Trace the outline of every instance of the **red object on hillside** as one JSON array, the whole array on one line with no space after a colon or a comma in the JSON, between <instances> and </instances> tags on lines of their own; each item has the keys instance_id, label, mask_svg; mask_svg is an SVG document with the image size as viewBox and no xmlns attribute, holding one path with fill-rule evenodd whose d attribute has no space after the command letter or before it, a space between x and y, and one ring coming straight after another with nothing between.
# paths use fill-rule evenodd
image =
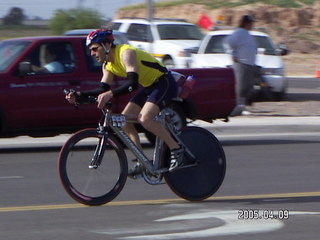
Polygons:
<instances>
[{"instance_id":1,"label":"red object on hillside","mask_svg":"<svg viewBox=\"0 0 320 240\"><path fill-rule=\"evenodd\" d=\"M209 17L205 14L201 14L199 19L197 23L198 25L207 30L211 30L214 25L214 24Z\"/></svg>"},{"instance_id":2,"label":"red object on hillside","mask_svg":"<svg viewBox=\"0 0 320 240\"><path fill-rule=\"evenodd\" d=\"M319 61L316 71L316 78L320 78L320 63Z\"/></svg>"}]
</instances>

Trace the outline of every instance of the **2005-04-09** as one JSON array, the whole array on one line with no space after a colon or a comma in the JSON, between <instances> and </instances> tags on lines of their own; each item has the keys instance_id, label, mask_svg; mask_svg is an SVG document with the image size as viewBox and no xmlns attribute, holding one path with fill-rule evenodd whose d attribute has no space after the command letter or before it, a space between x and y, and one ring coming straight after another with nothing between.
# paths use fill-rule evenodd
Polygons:
<instances>
[{"instance_id":1,"label":"2005-04-09","mask_svg":"<svg viewBox=\"0 0 320 240\"><path fill-rule=\"evenodd\" d=\"M241 220L253 220L258 219L278 219L282 220L285 219L289 219L289 210L281 210L283 209L277 210L268 210L250 209L242 209L238 211L238 219Z\"/></svg>"}]
</instances>

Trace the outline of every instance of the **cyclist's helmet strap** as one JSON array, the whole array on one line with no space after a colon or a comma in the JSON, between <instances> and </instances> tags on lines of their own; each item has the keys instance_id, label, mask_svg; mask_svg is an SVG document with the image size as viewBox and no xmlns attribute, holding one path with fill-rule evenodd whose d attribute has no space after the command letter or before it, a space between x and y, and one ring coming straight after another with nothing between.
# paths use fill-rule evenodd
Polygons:
<instances>
[{"instance_id":1,"label":"cyclist's helmet strap","mask_svg":"<svg viewBox=\"0 0 320 240\"><path fill-rule=\"evenodd\" d=\"M108 29L97 29L99 30L92 31L87 37L86 41L86 45L88 46L94 43L102 43L109 42L112 44L113 44L114 38L112 30Z\"/></svg>"}]
</instances>

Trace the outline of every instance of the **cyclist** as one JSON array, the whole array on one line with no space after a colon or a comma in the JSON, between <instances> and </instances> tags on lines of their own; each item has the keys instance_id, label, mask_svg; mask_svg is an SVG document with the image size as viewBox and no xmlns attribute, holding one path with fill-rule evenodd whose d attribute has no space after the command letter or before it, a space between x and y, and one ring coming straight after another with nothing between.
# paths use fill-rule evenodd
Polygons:
<instances>
[{"instance_id":1,"label":"cyclist","mask_svg":"<svg viewBox=\"0 0 320 240\"><path fill-rule=\"evenodd\" d=\"M99 29L92 32L87 36L86 45L90 50L91 56L95 57L96 61L103 64L102 67L103 74L100 87L92 90L73 93L69 93L65 98L71 103L79 102L83 103L91 96L97 97L98 103L98 108L102 109L109 100L114 97L130 93L138 89L139 85L143 86L129 102L124 109L122 113L137 116L139 123L146 129L163 140L171 150L169 171L173 170L177 167L182 164L184 148L177 143L172 137L167 129L159 122L154 119L164 107L168 103L177 95L177 88L176 83L172 76L165 66L150 54L127 44L115 45L112 30L106 29ZM137 131L132 123L128 123L124 126L124 130L137 146L141 148L140 140ZM142 166L137 162L133 169L129 170L129 177L136 178L140 176L142 172ZM113 89L111 87L115 75L122 77L126 77L127 81L120 87Z\"/></svg>"}]
</instances>

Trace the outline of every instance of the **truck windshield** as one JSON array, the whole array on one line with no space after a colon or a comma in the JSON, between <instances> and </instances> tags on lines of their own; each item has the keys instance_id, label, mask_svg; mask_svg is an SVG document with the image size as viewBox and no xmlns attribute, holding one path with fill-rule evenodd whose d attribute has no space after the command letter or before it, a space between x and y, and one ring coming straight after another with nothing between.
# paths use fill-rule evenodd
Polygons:
<instances>
[{"instance_id":1,"label":"truck windshield","mask_svg":"<svg viewBox=\"0 0 320 240\"><path fill-rule=\"evenodd\" d=\"M180 24L162 24L157 26L161 40L173 40L177 39L192 40L201 40L203 36L199 29L194 25Z\"/></svg>"},{"instance_id":2,"label":"truck windshield","mask_svg":"<svg viewBox=\"0 0 320 240\"><path fill-rule=\"evenodd\" d=\"M4 72L15 60L20 54L30 43L31 42L21 41L4 41L0 42L0 57L1 55L0 62L0 72Z\"/></svg>"}]
</instances>

